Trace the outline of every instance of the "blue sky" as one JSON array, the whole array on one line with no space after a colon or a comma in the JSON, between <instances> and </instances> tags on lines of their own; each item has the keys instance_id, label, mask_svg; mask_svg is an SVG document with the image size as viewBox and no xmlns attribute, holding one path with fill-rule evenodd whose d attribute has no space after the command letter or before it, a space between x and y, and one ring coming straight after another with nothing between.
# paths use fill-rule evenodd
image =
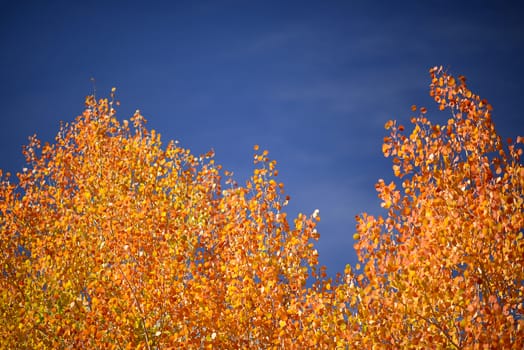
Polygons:
<instances>
[{"instance_id":1,"label":"blue sky","mask_svg":"<svg viewBox=\"0 0 524 350\"><path fill-rule=\"evenodd\" d=\"M120 102L119 118L127 118L139 108L149 121L149 126L161 133L164 141L175 139L198 155L214 148L217 162L234 173L241 184L252 171L252 146L259 143L278 163L281 178L291 199L289 213L311 213L318 208L321 214L319 250L321 263L327 265L330 275L342 269L346 263L356 263L353 248L354 216L364 211L379 213L374 184L378 178L393 179L390 162L381 155L384 122L392 118L408 125L411 104L433 106L428 94L428 68L443 64L451 73L466 75L471 88L493 104L495 125L505 138L524 134L521 111L524 52L524 10L514 1L302 1L3 1L0 6L0 169L15 172L23 167L22 146L34 132L44 141L52 141L61 121L71 121L82 112L84 97L94 91L90 77L95 77L97 96L104 97L115 85ZM437 121L447 120L447 114L435 113L428 116Z\"/></svg>"}]
</instances>

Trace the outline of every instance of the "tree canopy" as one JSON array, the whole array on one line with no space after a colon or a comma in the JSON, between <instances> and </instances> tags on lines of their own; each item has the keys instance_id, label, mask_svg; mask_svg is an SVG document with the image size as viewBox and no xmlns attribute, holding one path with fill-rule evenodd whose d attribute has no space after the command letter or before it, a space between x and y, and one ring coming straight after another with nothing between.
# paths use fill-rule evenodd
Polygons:
<instances>
[{"instance_id":1,"label":"tree canopy","mask_svg":"<svg viewBox=\"0 0 524 350\"><path fill-rule=\"evenodd\" d=\"M357 294L363 299L356 306L360 315L360 330L358 336L367 344L378 342L387 346L428 347L432 344L440 344L444 347L463 348L482 345L505 348L510 347L521 348L523 339L524 274L523 201L524 169L520 161L523 137L505 144L495 130L491 117L492 106L468 89L464 77L456 79L438 67L431 69L430 93L441 110L449 110L450 118L443 124L432 123L427 117L427 108L411 108L419 115L411 119L414 128L406 135L402 126L391 120L384 126L392 132L384 139L383 150L385 157L393 157L393 171L399 182L378 181L376 188L382 201L382 207L388 210L386 217L359 216L356 248L364 267Z\"/></svg>"},{"instance_id":2,"label":"tree canopy","mask_svg":"<svg viewBox=\"0 0 524 350\"><path fill-rule=\"evenodd\" d=\"M388 347L417 348L524 347L524 276L523 203L524 169L521 162L523 137L504 142L493 128L491 105L468 89L464 77L455 78L437 67L431 69L430 93L441 111L449 111L449 120L440 124L429 121L427 109L414 106L411 132L395 121L385 123L390 135L384 139L383 154L392 158L395 181L378 180L376 187L385 216L359 215L354 240L360 263L347 269L334 280L327 278L316 251L318 212L289 219L285 210L289 199L278 179L277 163L255 145L253 176L241 186L213 160L213 151L199 157L172 141L164 145L158 132L147 129L145 119L138 110L129 120L117 120L113 90L109 99L86 98L86 110L72 123L62 125L53 144L43 144L34 136L23 150L28 165L18 173L16 183L0 171L1 290L0 299L0 328L2 348L303 348Z\"/></svg>"}]
</instances>

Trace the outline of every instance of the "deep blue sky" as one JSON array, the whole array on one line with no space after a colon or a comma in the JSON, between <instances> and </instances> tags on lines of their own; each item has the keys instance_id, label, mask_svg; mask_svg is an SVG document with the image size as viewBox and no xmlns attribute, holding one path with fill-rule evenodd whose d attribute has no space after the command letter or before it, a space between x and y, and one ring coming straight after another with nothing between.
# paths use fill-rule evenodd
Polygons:
<instances>
[{"instance_id":1,"label":"deep blue sky","mask_svg":"<svg viewBox=\"0 0 524 350\"><path fill-rule=\"evenodd\" d=\"M451 73L466 75L471 88L493 104L495 125L505 138L524 134L522 118L524 43L524 12L515 1L276 1L12 1L0 2L0 169L16 172L24 166L21 147L34 132L44 141L52 141L61 121L71 121L82 112L84 97L94 91L89 77L95 77L98 97L107 96L112 86L117 86L117 96L121 103L119 118L128 118L138 107L165 141L175 139L198 155L214 148L217 162L233 172L241 184L252 171L252 146L259 143L278 162L280 177L292 199L288 208L294 214L299 211L309 214L318 208L321 214L319 251L321 263L327 265L330 274L343 269L346 262L355 263L353 248L354 216L363 211L379 213L374 184L378 178L392 179L391 163L380 154L384 123L392 117L408 125L411 104L433 106L428 94L428 68L443 64ZM444 114L429 115L432 119L443 121L449 117Z\"/></svg>"}]
</instances>

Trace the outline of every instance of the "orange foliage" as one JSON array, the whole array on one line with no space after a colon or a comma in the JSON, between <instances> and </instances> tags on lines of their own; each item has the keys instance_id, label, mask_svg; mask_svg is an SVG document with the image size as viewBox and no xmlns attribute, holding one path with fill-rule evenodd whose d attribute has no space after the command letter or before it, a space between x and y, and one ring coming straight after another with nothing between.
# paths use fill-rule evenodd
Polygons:
<instances>
[{"instance_id":1,"label":"orange foliage","mask_svg":"<svg viewBox=\"0 0 524 350\"><path fill-rule=\"evenodd\" d=\"M378 344L385 347L420 348L483 348L522 348L524 344L524 272L523 205L524 169L520 161L522 153L522 137L504 147L491 120L491 106L468 89L463 78L456 79L436 67L430 70L432 80L430 94L442 110L448 109L452 116L445 124L432 124L425 115L427 109L421 108L419 117L412 118L413 130L407 135L402 132L403 127L390 120L385 126L392 132L385 140L383 150L385 156L393 158L393 170L400 183L379 181L376 186L383 208L388 209L386 217L375 217L364 214L358 217L356 249L364 268L357 287L343 287L358 300L352 304L356 311L355 323L358 327L350 339L365 348Z\"/></svg>"},{"instance_id":2,"label":"orange foliage","mask_svg":"<svg viewBox=\"0 0 524 350\"><path fill-rule=\"evenodd\" d=\"M320 326L313 326L318 308L315 289L306 289L306 281L317 268L317 254L311 241L317 239L315 216L298 215L291 226L284 210L283 185L275 182L275 161L267 159L267 151L255 154L255 172L245 186L235 186L230 178L223 184L220 166L214 164L212 152L198 158L172 141L163 149L159 133L145 128L145 121L138 110L129 121L118 122L112 102L87 97L85 112L73 123L62 127L54 144L41 146L34 136L24 151L29 167L18 174L19 184L15 186L5 177L0 186L1 271L0 324L2 348L222 348L257 348L288 347L294 344L306 347L322 342L324 331Z\"/></svg>"},{"instance_id":3,"label":"orange foliage","mask_svg":"<svg viewBox=\"0 0 524 350\"><path fill-rule=\"evenodd\" d=\"M442 110L448 109L452 116L444 125L430 123L426 108L411 107L419 116L412 119L413 129L408 135L394 120L385 124L392 134L384 139L383 153L393 159L393 170L400 183L379 181L376 186L386 217L357 216L356 248L360 261L354 273L350 265L336 281L327 278L312 242L317 239L318 212L308 216L301 214L290 223L284 210L289 198L276 180L276 163L255 145L255 170L245 185L239 186L214 162L213 152L197 157L173 141L163 147L159 133L146 128L144 117L137 111L129 121L117 121L112 100L87 98L85 112L69 125L62 125L54 144L43 145L33 136L24 151L28 164L19 175L16 185L0 173L0 272L0 348L130 348L149 349L172 348L480 348L523 348L524 331L524 277L523 202L524 170L521 164L522 137L504 146L491 121L491 106L467 89L464 77L454 78L435 67L431 72L431 95Z\"/></svg>"}]
</instances>

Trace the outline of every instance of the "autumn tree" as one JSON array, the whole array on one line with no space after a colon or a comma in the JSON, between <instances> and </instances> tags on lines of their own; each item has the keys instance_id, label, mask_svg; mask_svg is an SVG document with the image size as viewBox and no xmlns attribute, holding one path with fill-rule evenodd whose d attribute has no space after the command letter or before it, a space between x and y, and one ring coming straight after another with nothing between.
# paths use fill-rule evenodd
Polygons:
<instances>
[{"instance_id":1,"label":"autumn tree","mask_svg":"<svg viewBox=\"0 0 524 350\"><path fill-rule=\"evenodd\" d=\"M386 216L358 215L355 249L361 264L347 268L336 281L327 278L323 267L319 267L313 241L319 238L316 229L317 213L288 220L284 207L289 199L277 179L276 163L255 146L253 176L241 186L213 160L213 152L197 157L173 141L164 146L158 133L147 129L144 117L137 111L130 120L117 121L113 99L86 98L86 110L73 123L62 126L53 144L42 145L34 136L24 151L28 163L13 182L9 174L0 175L0 322L0 348L139 348L143 349L182 348L522 348L524 336L524 274L522 137L503 143L491 120L491 106L467 88L464 77L456 79L439 68L432 68L430 91L440 110L450 112L448 122L432 123L425 108L413 108L412 129L409 133L393 120L385 124L390 133L383 145L384 155L393 159L394 181L379 180L376 186Z\"/></svg>"},{"instance_id":2,"label":"autumn tree","mask_svg":"<svg viewBox=\"0 0 524 350\"><path fill-rule=\"evenodd\" d=\"M331 322L319 322L318 316L333 299L318 297L326 287L320 281L323 271L317 267L317 252L311 243L319 237L315 226L319 215L299 215L290 223L284 209L288 199L277 180L276 162L268 158L268 153L255 147L255 170L245 185L236 185L231 176L214 163L213 152L196 157L173 141L163 146L159 133L146 128L144 117L137 111L129 120L117 121L113 98L96 101L91 95L86 100L86 110L72 123L61 126L54 143L42 145L35 136L24 149L27 165L12 182L8 173L2 176L0 187L1 272L0 277L0 348L137 348L148 349L171 348L266 348L329 346L337 341L327 335L334 330ZM318 280L308 289L306 280Z\"/></svg>"},{"instance_id":3,"label":"autumn tree","mask_svg":"<svg viewBox=\"0 0 524 350\"><path fill-rule=\"evenodd\" d=\"M341 333L349 343L360 348L382 347L389 348L509 348L524 348L524 226L523 205L524 169L521 161L523 137L504 142L494 129L491 105L468 89L464 77L455 78L437 67L430 70L431 77L430 94L441 110L449 113L448 120L438 123L430 122L426 108L411 107L418 115L411 119L412 127L409 133L393 120L384 125L392 133L385 138L382 150L385 156L393 159L393 171L398 181L379 180L376 186L383 208L388 212L384 217L364 214L357 217L356 249L363 271L354 273L347 267L345 283L337 287L337 296L348 303L347 330Z\"/></svg>"}]
</instances>

